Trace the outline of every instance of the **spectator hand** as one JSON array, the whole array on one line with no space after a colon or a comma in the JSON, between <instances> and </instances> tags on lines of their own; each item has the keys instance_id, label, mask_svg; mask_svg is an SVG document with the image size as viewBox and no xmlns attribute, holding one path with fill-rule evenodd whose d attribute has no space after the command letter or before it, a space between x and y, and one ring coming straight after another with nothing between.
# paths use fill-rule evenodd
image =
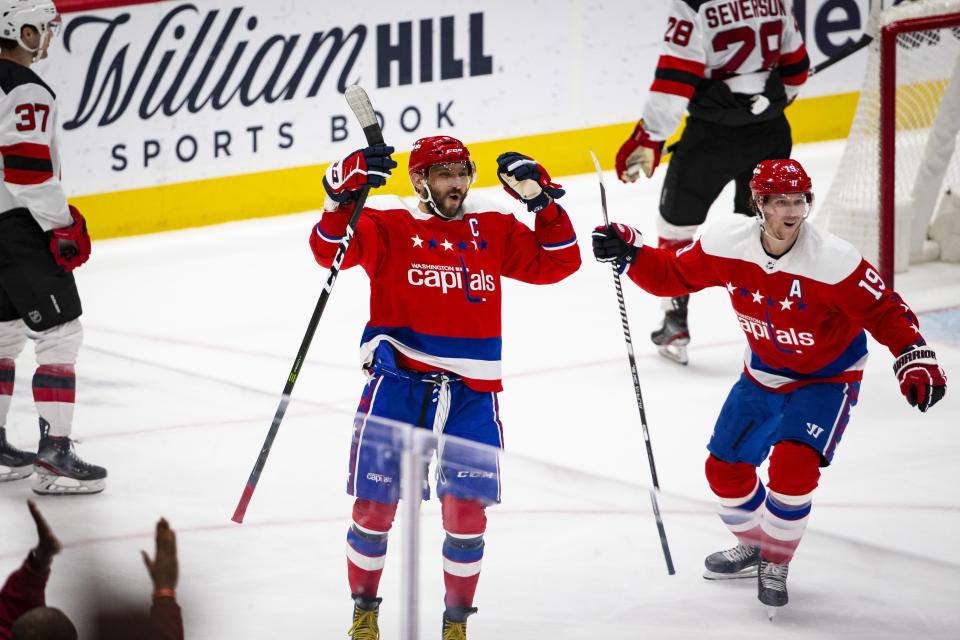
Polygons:
<instances>
[{"instance_id":1,"label":"spectator hand","mask_svg":"<svg viewBox=\"0 0 960 640\"><path fill-rule=\"evenodd\" d=\"M498 177L506 190L510 195L526 204L529 211L537 212L565 194L560 184L552 182L548 173L538 162L527 156L514 152L507 152L497 157L498 169Z\"/></svg>"},{"instance_id":2,"label":"spectator hand","mask_svg":"<svg viewBox=\"0 0 960 640\"><path fill-rule=\"evenodd\" d=\"M56 262L68 272L78 267L88 260L91 252L91 243L84 218L73 205L68 205L70 214L75 222L69 226L50 230L48 234L50 238L50 248Z\"/></svg>"},{"instance_id":3,"label":"spectator hand","mask_svg":"<svg viewBox=\"0 0 960 640\"><path fill-rule=\"evenodd\" d=\"M178 582L178 564L175 532L170 528L169 523L162 517L156 525L156 547L155 556L152 561L146 551L141 551L144 562L151 577L155 593L162 589L174 590Z\"/></svg>"},{"instance_id":4,"label":"spectator hand","mask_svg":"<svg viewBox=\"0 0 960 640\"><path fill-rule=\"evenodd\" d=\"M901 391L911 406L916 406L923 413L935 404L945 395L946 385L946 376L937 362L935 352L926 345L916 344L905 348L893 364L893 370L898 379Z\"/></svg>"},{"instance_id":5,"label":"spectator hand","mask_svg":"<svg viewBox=\"0 0 960 640\"><path fill-rule=\"evenodd\" d=\"M641 169L646 177L651 177L661 158L664 141L653 141L644 129L644 121L640 120L637 124L631 137L622 144L616 156L616 173L622 182L633 182L639 177L639 173Z\"/></svg>"},{"instance_id":6,"label":"spectator hand","mask_svg":"<svg viewBox=\"0 0 960 640\"><path fill-rule=\"evenodd\" d=\"M36 504L32 500L28 500L27 504L36 526L38 537L38 545L31 550L28 561L31 568L39 572L46 572L50 568L54 556L58 554L63 547L44 518Z\"/></svg>"},{"instance_id":7,"label":"spectator hand","mask_svg":"<svg viewBox=\"0 0 960 640\"><path fill-rule=\"evenodd\" d=\"M357 191L368 185L372 188L383 186L397 164L391 157L394 147L380 143L356 151L345 158L332 163L327 169L322 182L326 193L324 209L330 211L334 210L347 201Z\"/></svg>"}]
</instances>

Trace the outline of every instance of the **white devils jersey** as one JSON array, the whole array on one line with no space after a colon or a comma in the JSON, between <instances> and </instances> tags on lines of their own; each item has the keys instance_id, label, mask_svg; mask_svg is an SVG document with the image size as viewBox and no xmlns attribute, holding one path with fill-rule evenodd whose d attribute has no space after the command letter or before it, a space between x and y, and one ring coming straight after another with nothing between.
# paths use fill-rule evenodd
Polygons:
<instances>
[{"instance_id":1,"label":"white devils jersey","mask_svg":"<svg viewBox=\"0 0 960 640\"><path fill-rule=\"evenodd\" d=\"M672 0L659 61L643 113L644 127L653 139L663 140L672 135L679 125L688 103L703 79L721 81L735 94L755 95L763 93L771 70L777 68L786 91L787 102L795 98L807 76L809 62L801 35L793 13L793 0Z\"/></svg>"},{"instance_id":2,"label":"white devils jersey","mask_svg":"<svg viewBox=\"0 0 960 640\"><path fill-rule=\"evenodd\" d=\"M31 69L9 60L0 60L0 213L22 207L28 209L44 231L71 225L73 221L60 180L60 161L58 149L58 115L54 93Z\"/></svg>"}]
</instances>

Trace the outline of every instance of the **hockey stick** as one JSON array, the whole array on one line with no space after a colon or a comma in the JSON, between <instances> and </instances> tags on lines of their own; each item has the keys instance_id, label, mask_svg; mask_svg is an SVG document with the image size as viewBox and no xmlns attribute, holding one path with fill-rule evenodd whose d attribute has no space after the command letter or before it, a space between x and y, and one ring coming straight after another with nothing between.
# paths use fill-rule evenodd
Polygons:
<instances>
[{"instance_id":1,"label":"hockey stick","mask_svg":"<svg viewBox=\"0 0 960 640\"><path fill-rule=\"evenodd\" d=\"M867 33L864 33L859 40L848 45L841 50L837 55L822 62L810 69L808 73L808 77L812 76L819 73L849 56L870 44L874 38Z\"/></svg>"},{"instance_id":2,"label":"hockey stick","mask_svg":"<svg viewBox=\"0 0 960 640\"><path fill-rule=\"evenodd\" d=\"M340 242L327 278L304 336L292 368L283 389L280 402L267 435L231 521L241 524L247 508L265 465L268 456L289 402L292 391L297 378L340 269L341 264L348 249L370 190L369 184L360 190L345 232ZM361 87L356 85L346 88L345 97L349 106L362 126L368 144L372 145L384 142L380 126L368 96Z\"/></svg>"},{"instance_id":3,"label":"hockey stick","mask_svg":"<svg viewBox=\"0 0 960 640\"><path fill-rule=\"evenodd\" d=\"M835 56L823 61L811 68L808 73L808 78L813 76L823 71L869 45L874 39L870 34L864 33L859 40L850 44L845 47ZM675 150L677 143L675 142L666 147L662 153L662 157L669 155Z\"/></svg>"},{"instance_id":4,"label":"hockey stick","mask_svg":"<svg viewBox=\"0 0 960 640\"><path fill-rule=\"evenodd\" d=\"M654 461L637 369L620 277L617 267L612 265L614 280L628 357L642 429L653 485L649 492L653 511L669 576L675 572L657 500L656 494L660 489ZM594 152L589 150L598 174L604 224L609 227L605 188L602 171L598 160Z\"/></svg>"}]
</instances>

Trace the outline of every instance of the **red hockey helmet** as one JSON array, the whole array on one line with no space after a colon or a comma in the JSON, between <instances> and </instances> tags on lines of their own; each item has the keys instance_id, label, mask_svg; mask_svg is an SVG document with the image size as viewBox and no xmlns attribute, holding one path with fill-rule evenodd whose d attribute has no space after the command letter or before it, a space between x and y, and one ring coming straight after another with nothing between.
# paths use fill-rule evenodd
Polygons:
<instances>
[{"instance_id":1,"label":"red hockey helmet","mask_svg":"<svg viewBox=\"0 0 960 640\"><path fill-rule=\"evenodd\" d=\"M415 142L411 150L408 173L412 176L413 173L421 173L425 175L431 166L442 164L465 163L470 171L471 175L471 185L476 179L476 168L474 163L470 158L470 153L466 146L459 140L449 136L432 136L419 139Z\"/></svg>"},{"instance_id":2,"label":"red hockey helmet","mask_svg":"<svg viewBox=\"0 0 960 640\"><path fill-rule=\"evenodd\" d=\"M798 161L791 159L778 159L774 160L765 160L759 163L755 169L749 185L758 210L762 214L766 195L802 193L806 196L808 207L813 203L812 181Z\"/></svg>"}]
</instances>

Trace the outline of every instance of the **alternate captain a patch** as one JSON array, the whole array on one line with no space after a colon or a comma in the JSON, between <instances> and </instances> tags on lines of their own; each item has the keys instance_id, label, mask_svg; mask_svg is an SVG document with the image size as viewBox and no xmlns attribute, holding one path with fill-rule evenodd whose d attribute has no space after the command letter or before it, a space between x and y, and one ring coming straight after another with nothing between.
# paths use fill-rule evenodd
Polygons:
<instances>
[{"instance_id":1,"label":"alternate captain a patch","mask_svg":"<svg viewBox=\"0 0 960 640\"><path fill-rule=\"evenodd\" d=\"M802 299L802 293L800 279L794 278L792 281L789 292L788 298L795 298Z\"/></svg>"}]
</instances>

